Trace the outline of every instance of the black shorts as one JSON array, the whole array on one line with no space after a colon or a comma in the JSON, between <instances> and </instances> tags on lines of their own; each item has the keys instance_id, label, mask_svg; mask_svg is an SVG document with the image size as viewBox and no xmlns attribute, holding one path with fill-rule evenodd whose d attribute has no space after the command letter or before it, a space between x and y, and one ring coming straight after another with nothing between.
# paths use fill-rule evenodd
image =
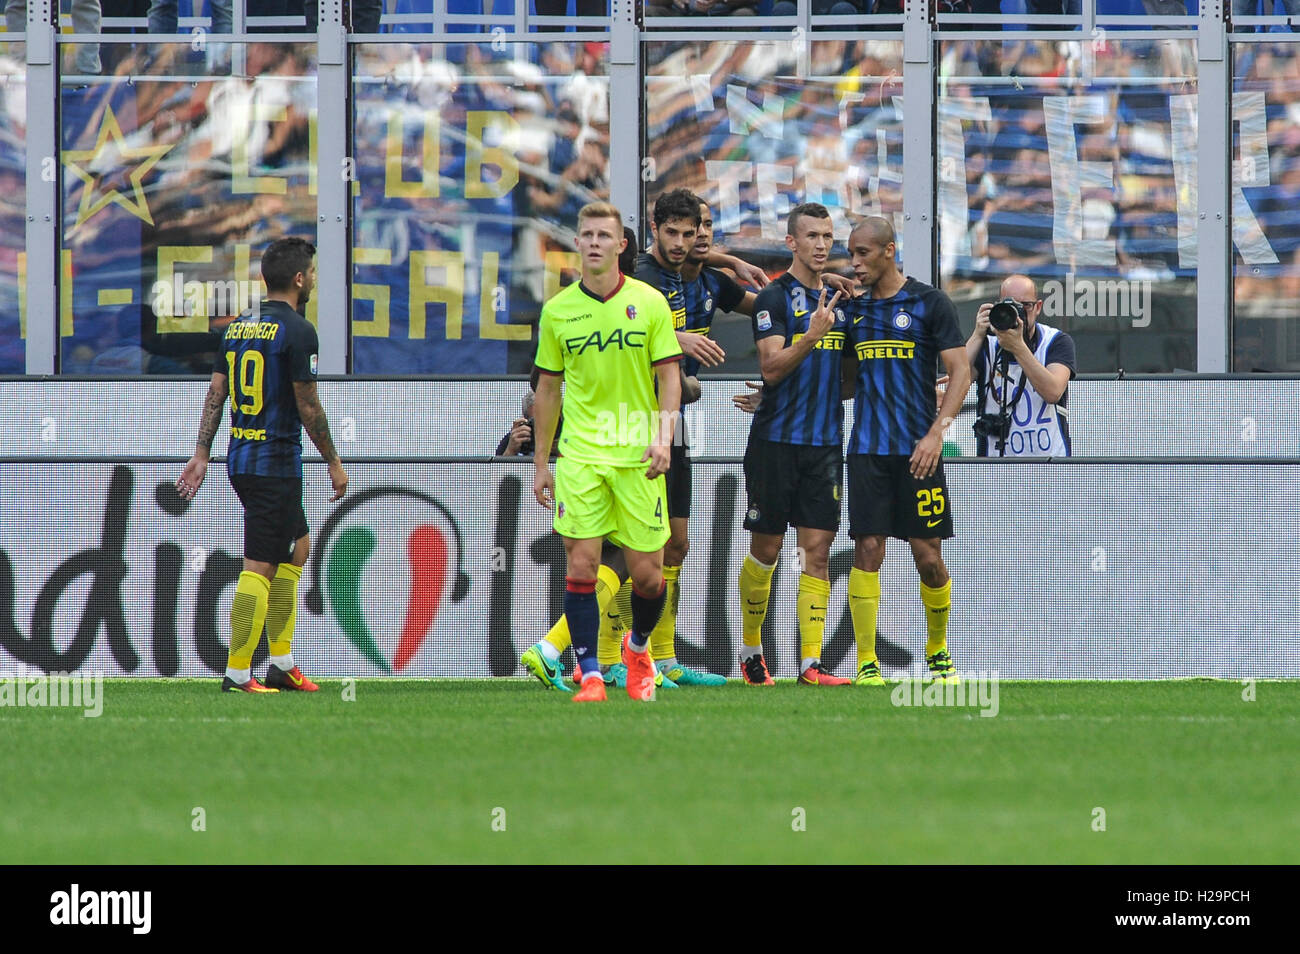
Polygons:
<instances>
[{"instance_id":1,"label":"black shorts","mask_svg":"<svg viewBox=\"0 0 1300 954\"><path fill-rule=\"evenodd\" d=\"M666 489L668 512L670 518L690 518L692 486L691 463L688 447L684 444L674 441L671 450L671 459L670 468L666 476Z\"/></svg>"},{"instance_id":2,"label":"black shorts","mask_svg":"<svg viewBox=\"0 0 1300 954\"><path fill-rule=\"evenodd\" d=\"M744 528L751 532L767 534L784 534L789 526L836 531L840 525L843 464L840 446L808 446L774 442L750 436L744 459L747 505Z\"/></svg>"},{"instance_id":3,"label":"black shorts","mask_svg":"<svg viewBox=\"0 0 1300 954\"><path fill-rule=\"evenodd\" d=\"M941 461L930 478L916 479L909 473L910 457L906 455L849 454L848 462L850 536L856 539L865 536L892 536L900 539L919 538L951 538L954 534L950 502Z\"/></svg>"},{"instance_id":4,"label":"black shorts","mask_svg":"<svg viewBox=\"0 0 1300 954\"><path fill-rule=\"evenodd\" d=\"M302 478L287 478L240 474L229 475L229 480L244 508L244 559L275 564L289 561L296 540L308 534L309 530L302 503Z\"/></svg>"}]
</instances>

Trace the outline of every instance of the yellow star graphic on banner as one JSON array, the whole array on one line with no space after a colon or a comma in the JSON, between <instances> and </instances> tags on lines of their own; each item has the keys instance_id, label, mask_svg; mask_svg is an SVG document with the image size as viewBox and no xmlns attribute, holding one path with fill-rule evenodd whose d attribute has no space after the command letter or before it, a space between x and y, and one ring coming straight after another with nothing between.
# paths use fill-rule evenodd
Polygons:
<instances>
[{"instance_id":1,"label":"yellow star graphic on banner","mask_svg":"<svg viewBox=\"0 0 1300 954\"><path fill-rule=\"evenodd\" d=\"M128 148L112 107L107 105L93 148L86 150L65 150L61 157L68 171L84 182L74 230L78 228L107 205L115 203L150 225L154 224L142 186L143 178L174 145L170 144ZM132 195L128 196L115 186L96 196L109 171L126 168L127 162L143 159L130 172L128 178ZM100 172L87 172L81 165L98 165Z\"/></svg>"}]
</instances>

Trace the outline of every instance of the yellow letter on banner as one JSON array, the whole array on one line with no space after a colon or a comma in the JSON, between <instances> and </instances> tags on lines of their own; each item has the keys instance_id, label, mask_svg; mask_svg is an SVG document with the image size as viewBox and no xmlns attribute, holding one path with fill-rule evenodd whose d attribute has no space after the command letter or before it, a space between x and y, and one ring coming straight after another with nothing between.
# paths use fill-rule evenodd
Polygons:
<instances>
[{"instance_id":1,"label":"yellow letter on banner","mask_svg":"<svg viewBox=\"0 0 1300 954\"><path fill-rule=\"evenodd\" d=\"M423 113L422 177L419 181L403 179L403 161L404 125L402 112L394 111L388 121L385 151L385 198L420 198L435 197L439 196L440 136L440 115L435 111L427 111Z\"/></svg>"},{"instance_id":2,"label":"yellow letter on banner","mask_svg":"<svg viewBox=\"0 0 1300 954\"><path fill-rule=\"evenodd\" d=\"M462 336L464 273L464 257L462 253L451 251L411 251L410 256L410 304L408 338L426 338L426 306L431 303L444 303L446 307L446 340L459 340ZM427 273L429 269L441 270L444 274L443 282L431 285L428 281Z\"/></svg>"},{"instance_id":3,"label":"yellow letter on banner","mask_svg":"<svg viewBox=\"0 0 1300 954\"><path fill-rule=\"evenodd\" d=\"M209 246L159 246L157 250L157 283L167 287L176 285L174 264L179 262L210 263L213 258L213 248ZM181 300L180 314L159 317L157 328L159 334L182 332L208 332L209 326L206 311L206 304L193 315L184 314L185 289L186 281L179 283L180 293L173 296Z\"/></svg>"},{"instance_id":4,"label":"yellow letter on banner","mask_svg":"<svg viewBox=\"0 0 1300 954\"><path fill-rule=\"evenodd\" d=\"M309 114L309 151L308 174L308 195L314 196L318 194L319 185L318 138L318 110L311 110ZM355 157L347 157L347 161L351 164L351 194L358 197L361 191L360 184L355 172ZM338 173L342 174L344 170L340 169Z\"/></svg>"},{"instance_id":5,"label":"yellow letter on banner","mask_svg":"<svg viewBox=\"0 0 1300 954\"><path fill-rule=\"evenodd\" d=\"M261 122L281 122L287 119L287 111L284 106L264 103L253 104L235 107L232 111L233 133L232 156L232 193L237 194L287 194L287 181L283 176L252 176L248 148L253 124Z\"/></svg>"},{"instance_id":6,"label":"yellow letter on banner","mask_svg":"<svg viewBox=\"0 0 1300 954\"><path fill-rule=\"evenodd\" d=\"M552 250L545 253L545 260L543 302L547 301L560 291L562 287L562 272L566 270L581 271L581 258L576 252L569 252Z\"/></svg>"},{"instance_id":7,"label":"yellow letter on banner","mask_svg":"<svg viewBox=\"0 0 1300 954\"><path fill-rule=\"evenodd\" d=\"M60 306L60 335L65 338L74 335L72 254L70 249L62 249L61 254L61 283Z\"/></svg>"},{"instance_id":8,"label":"yellow letter on banner","mask_svg":"<svg viewBox=\"0 0 1300 954\"><path fill-rule=\"evenodd\" d=\"M508 321L508 314L504 320L498 320L497 309L499 264L499 252L483 252L482 257L480 291L480 337L484 339L526 341L531 338L532 331L531 326L524 324L511 325ZM505 298L504 289L501 289L501 298Z\"/></svg>"},{"instance_id":9,"label":"yellow letter on banner","mask_svg":"<svg viewBox=\"0 0 1300 954\"><path fill-rule=\"evenodd\" d=\"M387 283L375 284L354 282L352 286L353 292L354 315L352 323L352 333L354 337L374 337L387 338L390 334L390 289ZM390 249L353 248L353 265L391 265L391 253ZM371 319L359 319L355 317L355 304L361 301L371 301L373 305L373 315Z\"/></svg>"},{"instance_id":10,"label":"yellow letter on banner","mask_svg":"<svg viewBox=\"0 0 1300 954\"><path fill-rule=\"evenodd\" d=\"M468 111L466 121L467 133L465 194L468 199L498 198L510 192L519 181L519 168L512 150L518 141L519 125L508 113L500 111ZM483 181L483 164L496 165L501 171L500 179L492 182ZM490 128L500 129L499 140L503 145L490 147L484 145L485 132Z\"/></svg>"}]
</instances>

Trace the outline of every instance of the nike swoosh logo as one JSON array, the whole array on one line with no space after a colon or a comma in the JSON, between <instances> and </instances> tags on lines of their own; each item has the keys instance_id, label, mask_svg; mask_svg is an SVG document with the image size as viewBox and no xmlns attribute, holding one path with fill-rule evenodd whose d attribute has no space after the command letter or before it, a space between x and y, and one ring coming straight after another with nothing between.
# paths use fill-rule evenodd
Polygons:
<instances>
[{"instance_id":1,"label":"nike swoosh logo","mask_svg":"<svg viewBox=\"0 0 1300 954\"><path fill-rule=\"evenodd\" d=\"M805 311L796 311L795 313L795 317L801 317L809 312Z\"/></svg>"},{"instance_id":2,"label":"nike swoosh logo","mask_svg":"<svg viewBox=\"0 0 1300 954\"><path fill-rule=\"evenodd\" d=\"M810 605L810 609L815 611L818 610L824 610L828 607L822 606Z\"/></svg>"},{"instance_id":3,"label":"nike swoosh logo","mask_svg":"<svg viewBox=\"0 0 1300 954\"><path fill-rule=\"evenodd\" d=\"M942 518L932 521L927 522L927 527L933 527L937 525L942 522Z\"/></svg>"},{"instance_id":4,"label":"nike swoosh logo","mask_svg":"<svg viewBox=\"0 0 1300 954\"><path fill-rule=\"evenodd\" d=\"M291 683L296 686L301 686L304 681L302 677L296 676L291 672L285 674L288 676Z\"/></svg>"},{"instance_id":5,"label":"nike swoosh logo","mask_svg":"<svg viewBox=\"0 0 1300 954\"><path fill-rule=\"evenodd\" d=\"M746 600L747 604L755 606L761 605L765 605L765 601L759 600L761 601L754 601Z\"/></svg>"},{"instance_id":6,"label":"nike swoosh logo","mask_svg":"<svg viewBox=\"0 0 1300 954\"><path fill-rule=\"evenodd\" d=\"M856 325L858 323L862 320L864 316L856 316L853 323Z\"/></svg>"}]
</instances>

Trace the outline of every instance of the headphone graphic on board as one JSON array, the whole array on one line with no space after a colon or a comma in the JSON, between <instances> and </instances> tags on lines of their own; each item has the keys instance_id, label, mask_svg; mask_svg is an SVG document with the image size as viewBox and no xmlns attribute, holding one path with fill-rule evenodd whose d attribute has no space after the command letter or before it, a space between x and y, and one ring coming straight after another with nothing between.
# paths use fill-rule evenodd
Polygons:
<instances>
[{"instance_id":1,"label":"headphone graphic on board","mask_svg":"<svg viewBox=\"0 0 1300 954\"><path fill-rule=\"evenodd\" d=\"M321 583L322 562L330 541L345 518L358 507L375 499L385 497L403 497L421 501L437 509L444 517L452 530L457 550L457 571L451 594L451 602L461 602L467 595L472 581L464 569L464 549L460 528L451 513L441 502L429 495L404 487L387 485L369 489L349 499L332 513L323 526L318 541L311 558L311 586L305 596L306 607L315 615L323 615L324 605Z\"/></svg>"}]
</instances>

